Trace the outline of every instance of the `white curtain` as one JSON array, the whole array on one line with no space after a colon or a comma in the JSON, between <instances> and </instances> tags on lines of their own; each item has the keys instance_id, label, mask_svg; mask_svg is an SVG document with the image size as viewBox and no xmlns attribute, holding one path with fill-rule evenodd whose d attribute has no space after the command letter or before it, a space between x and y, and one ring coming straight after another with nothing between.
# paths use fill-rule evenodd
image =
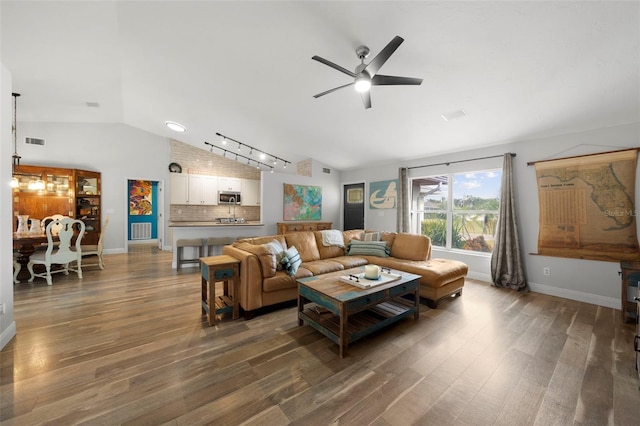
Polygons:
<instances>
[{"instance_id":1,"label":"white curtain","mask_svg":"<svg viewBox=\"0 0 640 426\"><path fill-rule=\"evenodd\" d=\"M527 284L521 254L517 226L515 198L513 179L513 157L512 153L506 153L504 157L499 217L496 230L495 243L491 260L491 271L493 284L498 287L506 287L521 291L527 291Z\"/></svg>"},{"instance_id":2,"label":"white curtain","mask_svg":"<svg viewBox=\"0 0 640 426\"><path fill-rule=\"evenodd\" d=\"M397 232L407 233L411 232L410 225L410 197L409 193L408 168L399 168L399 175L397 213Z\"/></svg>"}]
</instances>

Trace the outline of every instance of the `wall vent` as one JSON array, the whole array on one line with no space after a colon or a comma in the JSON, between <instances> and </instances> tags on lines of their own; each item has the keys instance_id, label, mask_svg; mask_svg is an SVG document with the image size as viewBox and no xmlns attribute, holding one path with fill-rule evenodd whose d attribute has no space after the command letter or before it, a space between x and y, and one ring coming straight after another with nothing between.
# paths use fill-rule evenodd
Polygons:
<instances>
[{"instance_id":1,"label":"wall vent","mask_svg":"<svg viewBox=\"0 0 640 426\"><path fill-rule=\"evenodd\" d=\"M131 240L138 240L151 239L151 223L131 223Z\"/></svg>"},{"instance_id":2,"label":"wall vent","mask_svg":"<svg viewBox=\"0 0 640 426\"><path fill-rule=\"evenodd\" d=\"M45 144L45 139L37 138L25 137L25 143L28 144L44 146Z\"/></svg>"},{"instance_id":3,"label":"wall vent","mask_svg":"<svg viewBox=\"0 0 640 426\"><path fill-rule=\"evenodd\" d=\"M323 168L323 173L327 174L331 174L329 173L331 172L329 168Z\"/></svg>"}]
</instances>

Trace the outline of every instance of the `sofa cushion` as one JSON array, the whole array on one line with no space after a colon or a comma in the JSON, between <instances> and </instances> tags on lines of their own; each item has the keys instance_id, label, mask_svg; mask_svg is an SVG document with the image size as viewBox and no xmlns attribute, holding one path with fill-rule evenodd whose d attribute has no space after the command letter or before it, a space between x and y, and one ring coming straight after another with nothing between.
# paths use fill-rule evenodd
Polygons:
<instances>
[{"instance_id":1,"label":"sofa cushion","mask_svg":"<svg viewBox=\"0 0 640 426\"><path fill-rule=\"evenodd\" d=\"M316 246L317 246L320 258L321 259L333 258L339 256L344 256L345 252L344 247L334 246L323 246L323 237L321 231L315 231L314 234L316 241Z\"/></svg>"},{"instance_id":2,"label":"sofa cushion","mask_svg":"<svg viewBox=\"0 0 640 426\"><path fill-rule=\"evenodd\" d=\"M262 272L263 277L265 278L274 276L276 269L276 257L266 246L262 245L257 245L246 242L238 242L233 246L235 247L253 254L257 256L261 266Z\"/></svg>"},{"instance_id":3,"label":"sofa cushion","mask_svg":"<svg viewBox=\"0 0 640 426\"><path fill-rule=\"evenodd\" d=\"M389 247L393 247L393 244L395 239L396 233L394 232L382 232L380 237L380 241L386 241Z\"/></svg>"},{"instance_id":4,"label":"sofa cushion","mask_svg":"<svg viewBox=\"0 0 640 426\"><path fill-rule=\"evenodd\" d=\"M301 266L308 270L312 272L314 276L331 272L339 271L344 270L344 266L341 263L333 261L332 259L321 260L323 259L309 262L304 262Z\"/></svg>"},{"instance_id":5,"label":"sofa cushion","mask_svg":"<svg viewBox=\"0 0 640 426\"><path fill-rule=\"evenodd\" d=\"M256 244L265 244L270 242L274 240L274 239L278 241L282 246L285 250L288 247L285 240L284 235L277 235L273 236L269 236L259 237L248 238L245 240L239 240L242 241L250 240L251 243Z\"/></svg>"},{"instance_id":6,"label":"sofa cushion","mask_svg":"<svg viewBox=\"0 0 640 426\"><path fill-rule=\"evenodd\" d=\"M287 245L287 247L295 246L300 255L302 262L308 262L314 260L319 260L320 256L314 232L308 231L301 232L296 232L285 234Z\"/></svg>"},{"instance_id":7,"label":"sofa cushion","mask_svg":"<svg viewBox=\"0 0 640 426\"><path fill-rule=\"evenodd\" d=\"M370 256L389 257L390 250L386 242L380 241L371 241L367 242L363 241L353 240L349 243L347 251L347 255L352 256L361 256L366 255Z\"/></svg>"},{"instance_id":8,"label":"sofa cushion","mask_svg":"<svg viewBox=\"0 0 640 426\"><path fill-rule=\"evenodd\" d=\"M295 276L291 276L285 271L279 271L272 277L264 279L262 283L262 289L265 293L295 288L297 288L297 279L302 278L311 277L312 273L304 268L299 268Z\"/></svg>"},{"instance_id":9,"label":"sofa cushion","mask_svg":"<svg viewBox=\"0 0 640 426\"><path fill-rule=\"evenodd\" d=\"M295 276L299 267L302 262L298 251L295 246L292 245L285 251L281 261L282 266L285 271L291 276Z\"/></svg>"},{"instance_id":10,"label":"sofa cushion","mask_svg":"<svg viewBox=\"0 0 640 426\"><path fill-rule=\"evenodd\" d=\"M391 250L391 256L396 258L412 260L427 260L430 254L430 241L429 237L422 235L403 233L397 233L395 236Z\"/></svg>"},{"instance_id":11,"label":"sofa cushion","mask_svg":"<svg viewBox=\"0 0 640 426\"><path fill-rule=\"evenodd\" d=\"M352 256L340 256L331 259L331 261L339 263L343 265L344 269L348 269L360 266L365 265L370 262L364 257Z\"/></svg>"},{"instance_id":12,"label":"sofa cushion","mask_svg":"<svg viewBox=\"0 0 640 426\"><path fill-rule=\"evenodd\" d=\"M362 240L365 231L361 229L357 229L355 230L351 230L343 231L343 235L345 242L345 247L352 239L358 240Z\"/></svg>"}]
</instances>

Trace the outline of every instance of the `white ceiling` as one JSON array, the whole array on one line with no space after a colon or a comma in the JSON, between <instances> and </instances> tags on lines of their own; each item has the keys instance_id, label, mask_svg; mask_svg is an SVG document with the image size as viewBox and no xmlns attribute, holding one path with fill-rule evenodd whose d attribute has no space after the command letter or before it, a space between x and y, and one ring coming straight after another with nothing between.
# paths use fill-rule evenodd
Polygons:
<instances>
[{"instance_id":1,"label":"white ceiling","mask_svg":"<svg viewBox=\"0 0 640 426\"><path fill-rule=\"evenodd\" d=\"M13 90L22 94L18 101L18 121L87 122L121 122L206 149L204 140L220 145L216 131L293 162L311 158L342 171L362 166L640 121L640 2L517 2L321 1L295 2L140 1L0 2L1 60L13 76ZM369 61L397 34L406 40L380 70L381 74L424 78L422 86L372 87L372 109L365 110L358 94L350 87L314 100L312 95L350 82L350 77L310 59L316 54L351 70L359 64L354 48L365 43L372 51ZM183 123L189 130L180 136L164 127L166 119ZM440 115L463 109L468 116L447 122ZM87 107L86 102L99 102L100 108Z\"/></svg>"}]
</instances>

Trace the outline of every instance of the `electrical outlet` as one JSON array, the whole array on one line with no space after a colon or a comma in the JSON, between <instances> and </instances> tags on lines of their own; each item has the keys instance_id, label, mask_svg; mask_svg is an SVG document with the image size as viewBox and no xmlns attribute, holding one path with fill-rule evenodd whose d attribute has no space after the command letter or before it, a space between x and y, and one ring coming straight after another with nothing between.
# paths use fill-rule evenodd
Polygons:
<instances>
[{"instance_id":1,"label":"electrical outlet","mask_svg":"<svg viewBox=\"0 0 640 426\"><path fill-rule=\"evenodd\" d=\"M6 314L5 313L5 305L4 303L0 303L0 315Z\"/></svg>"},{"instance_id":2,"label":"electrical outlet","mask_svg":"<svg viewBox=\"0 0 640 426\"><path fill-rule=\"evenodd\" d=\"M543 270L544 275L549 276L550 276L550 269L549 267L545 267Z\"/></svg>"}]
</instances>

